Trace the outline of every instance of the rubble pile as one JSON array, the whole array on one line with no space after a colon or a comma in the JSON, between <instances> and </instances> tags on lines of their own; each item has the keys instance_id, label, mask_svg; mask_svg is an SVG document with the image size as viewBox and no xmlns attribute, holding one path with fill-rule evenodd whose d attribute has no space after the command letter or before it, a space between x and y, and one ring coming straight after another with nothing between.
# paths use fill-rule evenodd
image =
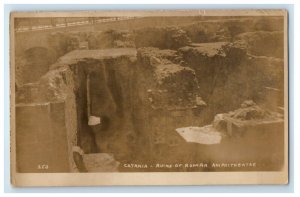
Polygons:
<instances>
[{"instance_id":1,"label":"rubble pile","mask_svg":"<svg viewBox=\"0 0 300 197\"><path fill-rule=\"evenodd\" d=\"M138 51L138 62L142 67L140 68L142 73L148 72L150 77L151 76L154 83L150 83L147 88L148 100L150 101L152 108L164 108L173 109L196 108L200 106L205 106L205 103L202 99L199 93L199 87L195 72L193 69L174 63L180 61L180 56L176 55L175 51L167 50L160 50L156 48L140 48Z\"/></svg>"},{"instance_id":2,"label":"rubble pile","mask_svg":"<svg viewBox=\"0 0 300 197\"><path fill-rule=\"evenodd\" d=\"M187 35L191 38L192 42L201 43L232 41L237 36L244 33L249 32L265 31L268 32L280 31L283 25L284 21L279 17L271 17L267 19L257 16L259 17L252 18L242 17L238 19L217 19L207 20L196 22L181 27L187 32Z\"/></svg>"},{"instance_id":3,"label":"rubble pile","mask_svg":"<svg viewBox=\"0 0 300 197\"><path fill-rule=\"evenodd\" d=\"M247 100L242 103L240 108L230 112L222 114L217 114L214 119L213 124L213 126L216 130L227 133L229 135L233 135L233 128L235 126L240 130L236 132L247 132L247 129L245 129L245 126L256 126L260 124L269 124L273 123L275 124L279 123L283 123L283 114L266 110L259 106L251 100Z\"/></svg>"},{"instance_id":4,"label":"rubble pile","mask_svg":"<svg viewBox=\"0 0 300 197\"><path fill-rule=\"evenodd\" d=\"M145 28L134 31L135 37L135 44L137 48L144 47L156 47L162 49L177 49L180 47L188 45L191 41L186 32L182 29L178 27L168 26L170 27L150 28Z\"/></svg>"},{"instance_id":5,"label":"rubble pile","mask_svg":"<svg viewBox=\"0 0 300 197\"><path fill-rule=\"evenodd\" d=\"M283 131L284 125L284 119L283 114L265 109L251 100L246 100L241 105L239 109L226 113L217 114L211 124L199 127L189 127L177 128L176 131L188 144L193 144L202 149L198 153L198 157L211 158L214 162L231 163L237 161L255 161L257 164L257 169L264 169L267 165L269 170L278 170L282 168L283 162L283 157L284 135ZM202 157L208 152L209 156ZM226 167L221 169L226 171ZM231 157L227 157L229 153Z\"/></svg>"},{"instance_id":6,"label":"rubble pile","mask_svg":"<svg viewBox=\"0 0 300 197\"><path fill-rule=\"evenodd\" d=\"M265 31L258 31L254 32L248 32L237 35L235 39L243 42L246 44L248 53L252 55L259 56L265 56L279 58L283 58L284 54L284 48L283 46L284 42L283 37L284 39L283 32L281 31L271 31L273 32Z\"/></svg>"}]
</instances>

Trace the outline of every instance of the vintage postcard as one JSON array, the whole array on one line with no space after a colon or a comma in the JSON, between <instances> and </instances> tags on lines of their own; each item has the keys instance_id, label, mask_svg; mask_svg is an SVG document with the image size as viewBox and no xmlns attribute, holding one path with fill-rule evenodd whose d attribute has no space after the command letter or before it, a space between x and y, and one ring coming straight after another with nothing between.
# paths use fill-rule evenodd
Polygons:
<instances>
[{"instance_id":1,"label":"vintage postcard","mask_svg":"<svg viewBox=\"0 0 300 197\"><path fill-rule=\"evenodd\" d=\"M288 31L288 14L286 10L174 10L128 11L31 12L12 12L10 21L11 93L11 181L14 186L79 186L114 185L205 185L228 184L288 184Z\"/></svg>"}]
</instances>

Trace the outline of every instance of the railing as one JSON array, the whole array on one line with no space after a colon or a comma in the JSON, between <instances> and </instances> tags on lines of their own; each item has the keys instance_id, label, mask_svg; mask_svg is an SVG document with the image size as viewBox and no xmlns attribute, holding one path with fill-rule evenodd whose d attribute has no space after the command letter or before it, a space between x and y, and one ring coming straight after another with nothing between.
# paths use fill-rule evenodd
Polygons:
<instances>
[{"instance_id":1,"label":"railing","mask_svg":"<svg viewBox=\"0 0 300 197\"><path fill-rule=\"evenodd\" d=\"M15 30L17 32L37 31L44 30L55 29L75 26L92 25L96 24L103 23L118 21L128 20L133 19L138 17L113 17L111 18L98 19L96 18L90 18L86 20L82 21L71 22L57 23L49 25L39 25L33 26L35 25L22 26L16 27Z\"/></svg>"}]
</instances>

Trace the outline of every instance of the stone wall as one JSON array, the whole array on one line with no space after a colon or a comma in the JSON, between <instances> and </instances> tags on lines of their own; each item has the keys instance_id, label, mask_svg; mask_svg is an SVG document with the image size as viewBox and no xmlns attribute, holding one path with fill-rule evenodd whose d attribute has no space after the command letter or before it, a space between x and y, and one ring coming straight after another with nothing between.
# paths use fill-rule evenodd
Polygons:
<instances>
[{"instance_id":1,"label":"stone wall","mask_svg":"<svg viewBox=\"0 0 300 197\"><path fill-rule=\"evenodd\" d=\"M68 141L67 131L65 117L65 102L57 102L53 103L46 103L26 104L16 105L16 146L17 170L19 172L24 173L31 172L29 173L54 172L69 172L71 168L69 160Z\"/></svg>"}]
</instances>

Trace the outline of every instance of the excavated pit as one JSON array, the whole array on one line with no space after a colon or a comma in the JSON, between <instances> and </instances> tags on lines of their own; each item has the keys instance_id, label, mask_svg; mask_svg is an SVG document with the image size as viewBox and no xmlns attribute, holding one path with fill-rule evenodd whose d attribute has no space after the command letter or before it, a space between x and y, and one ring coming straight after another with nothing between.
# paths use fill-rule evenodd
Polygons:
<instances>
[{"instance_id":1,"label":"excavated pit","mask_svg":"<svg viewBox=\"0 0 300 197\"><path fill-rule=\"evenodd\" d=\"M77 130L77 134L78 144L85 154L94 153L113 153L116 160L122 160L125 154L127 157L131 151L131 145L124 139L133 138L134 134L130 118L132 113L131 106L132 99L131 96L133 79L132 72L135 65L136 53L135 49L126 48L124 49L110 49L94 51L74 51L65 56L60 59L60 63L68 63L74 75L75 87L74 93L76 98ZM99 117L101 120L101 124L91 126L88 122L90 116ZM119 140L124 141L124 144ZM73 60L75 62L70 64Z\"/></svg>"},{"instance_id":2,"label":"excavated pit","mask_svg":"<svg viewBox=\"0 0 300 197\"><path fill-rule=\"evenodd\" d=\"M216 67L204 74L194 66L182 61L186 58L182 53L183 48L178 52L170 50L160 50L156 48L142 48L138 50L125 48L124 49L86 50L74 51L64 56L55 64L51 66L51 71L41 78L39 84L26 85L19 92L18 102L26 103L47 101L56 102L57 100L64 101L65 111L66 111L65 122L68 135L68 149L69 155L73 155L73 147L79 147L86 156L90 155L98 156L100 162L102 157L96 154L111 154L120 164L118 168L114 162L110 169L121 171L132 171L121 164L128 163L194 163L214 161L230 161L219 156L218 150L223 150L229 153L235 150L237 145L245 148L239 149L248 152L251 146L246 147L243 139L229 138L219 145L204 145L186 142L175 130L182 127L195 126L201 126L209 123L217 113L233 110L239 103L229 102L234 95L233 89L226 90L226 85L232 87L237 81L228 80L239 75L240 70L235 67L231 68L231 74L227 73L228 64L226 60L226 54L215 59L214 49L204 57L198 54L198 58L205 58L197 62L205 68L214 66L214 62L225 63L220 65L223 69ZM69 159L75 171L87 171L81 165L87 160L75 155ZM256 85L239 100L253 97ZM90 125L89 120L91 116L100 118L100 124ZM237 158L247 161L247 159L255 159L254 155L245 157L239 152ZM173 169L145 169L151 171L168 171ZM229 99L225 102L232 104L224 106L219 99ZM219 95L218 88L225 88L221 96ZM190 168L186 171L199 171L199 169ZM100 171L108 167L95 167ZM200 170L208 171L213 170L205 168ZM264 170L263 166L255 169ZM246 56L243 61L248 61ZM276 102L275 106L282 103ZM136 170L146 171L141 168ZM90 166L94 164L86 164Z\"/></svg>"}]
</instances>

